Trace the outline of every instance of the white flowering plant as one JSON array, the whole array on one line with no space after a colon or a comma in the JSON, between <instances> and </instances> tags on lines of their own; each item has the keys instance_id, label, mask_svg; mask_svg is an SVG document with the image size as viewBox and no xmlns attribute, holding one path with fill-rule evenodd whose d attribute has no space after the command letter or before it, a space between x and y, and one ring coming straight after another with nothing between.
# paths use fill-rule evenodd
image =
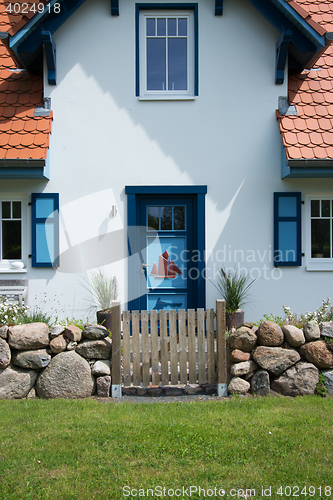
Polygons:
<instances>
[{"instance_id":1,"label":"white flowering plant","mask_svg":"<svg viewBox=\"0 0 333 500\"><path fill-rule=\"evenodd\" d=\"M28 306L21 305L16 302L10 300L4 296L0 296L0 325L9 325L22 323L27 315L29 310Z\"/></svg>"},{"instance_id":2,"label":"white flowering plant","mask_svg":"<svg viewBox=\"0 0 333 500\"><path fill-rule=\"evenodd\" d=\"M333 321L333 306L331 302L330 298L325 299L322 304L315 312L306 312L305 314L301 314L298 319L297 314L291 312L290 307L286 306L282 306L284 310L286 322L288 324L300 324L302 325L307 322L311 320L315 320L319 323Z\"/></svg>"}]
</instances>

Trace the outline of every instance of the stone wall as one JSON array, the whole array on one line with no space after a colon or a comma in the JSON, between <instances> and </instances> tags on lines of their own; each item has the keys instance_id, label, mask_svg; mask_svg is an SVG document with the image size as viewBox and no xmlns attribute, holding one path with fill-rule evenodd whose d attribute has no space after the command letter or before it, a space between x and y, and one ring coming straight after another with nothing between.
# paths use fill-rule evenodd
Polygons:
<instances>
[{"instance_id":1,"label":"stone wall","mask_svg":"<svg viewBox=\"0 0 333 500\"><path fill-rule=\"evenodd\" d=\"M320 371L325 378L325 385L329 393L333 394L333 353L329 350L325 341L325 337L333 339L333 322L319 324L315 321L310 321L301 329L287 324L281 328L276 324L270 321L263 321L258 328L251 323L247 323L231 333L228 340L229 354L229 378L228 393L244 394L251 392L256 395L265 395L272 391L288 396L314 394L319 380Z\"/></svg>"},{"instance_id":2,"label":"stone wall","mask_svg":"<svg viewBox=\"0 0 333 500\"><path fill-rule=\"evenodd\" d=\"M50 331L47 325L43 323L30 323L32 324L18 325L9 327L5 326L0 327L0 399L14 399L37 396L43 398L81 398L88 397L97 392L97 396L103 397L110 396L111 376L111 363L112 343L107 329L100 325L85 325L84 331L73 325L67 327L57 326Z\"/></svg>"}]
</instances>

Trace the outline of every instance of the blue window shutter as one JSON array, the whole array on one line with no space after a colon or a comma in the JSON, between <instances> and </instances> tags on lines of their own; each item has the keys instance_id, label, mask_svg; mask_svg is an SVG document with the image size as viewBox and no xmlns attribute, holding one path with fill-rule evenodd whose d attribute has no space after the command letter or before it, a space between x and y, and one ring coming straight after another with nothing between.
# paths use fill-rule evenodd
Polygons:
<instances>
[{"instance_id":1,"label":"blue window shutter","mask_svg":"<svg viewBox=\"0 0 333 500\"><path fill-rule=\"evenodd\" d=\"M59 193L33 193L31 201L32 209L32 267L59 267Z\"/></svg>"},{"instance_id":2,"label":"blue window shutter","mask_svg":"<svg viewBox=\"0 0 333 500\"><path fill-rule=\"evenodd\" d=\"M301 247L301 192L276 192L274 195L274 266L301 266L301 260L302 256Z\"/></svg>"}]
</instances>

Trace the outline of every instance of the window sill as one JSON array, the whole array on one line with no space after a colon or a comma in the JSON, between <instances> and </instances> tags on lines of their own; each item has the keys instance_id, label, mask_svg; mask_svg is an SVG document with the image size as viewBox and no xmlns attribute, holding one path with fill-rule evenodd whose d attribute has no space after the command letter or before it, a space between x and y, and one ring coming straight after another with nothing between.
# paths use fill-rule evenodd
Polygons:
<instances>
[{"instance_id":1,"label":"window sill","mask_svg":"<svg viewBox=\"0 0 333 500\"><path fill-rule=\"evenodd\" d=\"M329 259L313 259L307 264L306 269L308 271L333 271L333 260Z\"/></svg>"},{"instance_id":2,"label":"window sill","mask_svg":"<svg viewBox=\"0 0 333 500\"><path fill-rule=\"evenodd\" d=\"M164 95L160 94L158 95L147 95L139 96L139 101L147 101L156 100L160 101L165 100L190 101L188 100L194 101L196 98L196 96L184 95Z\"/></svg>"},{"instance_id":3,"label":"window sill","mask_svg":"<svg viewBox=\"0 0 333 500\"><path fill-rule=\"evenodd\" d=\"M26 268L22 269L15 269L9 268L11 269L6 269L2 268L4 269L0 269L0 274L22 274L27 273L27 269Z\"/></svg>"}]
</instances>

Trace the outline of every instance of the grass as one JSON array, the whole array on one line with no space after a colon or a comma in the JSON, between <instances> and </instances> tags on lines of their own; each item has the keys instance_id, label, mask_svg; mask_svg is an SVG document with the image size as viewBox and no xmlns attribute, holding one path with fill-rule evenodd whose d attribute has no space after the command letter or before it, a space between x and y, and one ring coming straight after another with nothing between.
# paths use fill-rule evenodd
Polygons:
<instances>
[{"instance_id":1,"label":"grass","mask_svg":"<svg viewBox=\"0 0 333 500\"><path fill-rule=\"evenodd\" d=\"M261 498L261 488L272 486L272 499L288 498L293 495L277 495L278 487L299 486L298 498L326 499L323 487L333 485L332 473L333 461L333 399L310 396L295 398L233 398L228 401L214 401L183 403L139 403L102 404L94 400L32 400L0 401L0 500L16 499L55 499L67 500L139 498L141 489L153 488L156 498L160 487L172 490L183 487L222 488L228 493L233 489L256 489L256 495L247 498ZM301 494L301 488L315 487L311 495ZM125 485L134 490L132 495L123 496L123 489ZM192 490L191 499L204 498L196 493Z\"/></svg>"}]
</instances>

